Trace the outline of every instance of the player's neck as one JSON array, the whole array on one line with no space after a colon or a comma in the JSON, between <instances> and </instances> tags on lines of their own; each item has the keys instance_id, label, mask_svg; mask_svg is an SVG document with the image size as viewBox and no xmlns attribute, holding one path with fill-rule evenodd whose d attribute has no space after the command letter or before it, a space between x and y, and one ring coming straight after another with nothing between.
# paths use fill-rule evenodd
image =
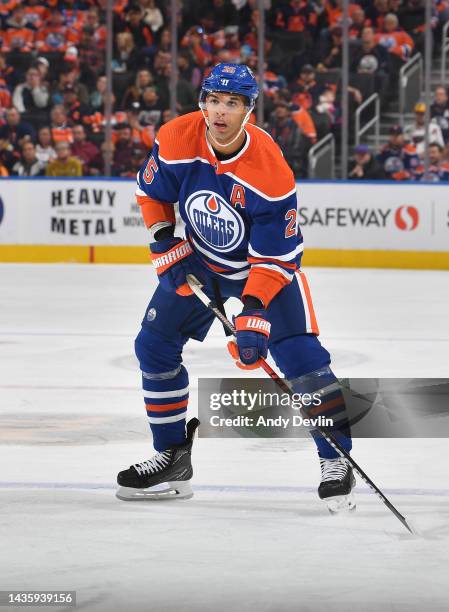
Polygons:
<instances>
[{"instance_id":1,"label":"player's neck","mask_svg":"<svg viewBox=\"0 0 449 612\"><path fill-rule=\"evenodd\" d=\"M208 141L215 151L227 155L231 155L239 150L242 146L246 138L245 130L243 130L237 139L233 143L228 146L225 144L223 145L218 141L214 138L212 136L209 128L206 133L206 137Z\"/></svg>"}]
</instances>

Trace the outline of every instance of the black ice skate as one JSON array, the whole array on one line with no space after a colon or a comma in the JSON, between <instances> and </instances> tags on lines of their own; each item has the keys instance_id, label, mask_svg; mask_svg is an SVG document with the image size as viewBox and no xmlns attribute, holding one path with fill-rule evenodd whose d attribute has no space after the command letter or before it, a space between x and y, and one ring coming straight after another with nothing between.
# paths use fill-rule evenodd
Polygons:
<instances>
[{"instance_id":1,"label":"black ice skate","mask_svg":"<svg viewBox=\"0 0 449 612\"><path fill-rule=\"evenodd\" d=\"M188 423L186 428L187 440L183 445L176 446L156 454L150 459L133 465L128 469L120 472L117 477L117 482L120 486L116 494L118 498L125 501L156 500L183 498L187 499L193 496L190 480L193 475L191 460L191 454L193 439L200 420L192 418Z\"/></svg>"},{"instance_id":2,"label":"black ice skate","mask_svg":"<svg viewBox=\"0 0 449 612\"><path fill-rule=\"evenodd\" d=\"M344 510L354 510L356 506L352 490L356 483L352 468L344 458L326 459L320 458L321 475L321 482L318 489L318 495L327 505L330 512L335 513Z\"/></svg>"}]
</instances>

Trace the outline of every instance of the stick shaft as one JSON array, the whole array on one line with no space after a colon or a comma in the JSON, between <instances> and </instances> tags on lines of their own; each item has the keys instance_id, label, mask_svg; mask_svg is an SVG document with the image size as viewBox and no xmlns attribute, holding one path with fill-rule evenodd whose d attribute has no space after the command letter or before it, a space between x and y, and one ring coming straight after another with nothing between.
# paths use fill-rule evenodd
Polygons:
<instances>
[{"instance_id":1,"label":"stick shaft","mask_svg":"<svg viewBox=\"0 0 449 612\"><path fill-rule=\"evenodd\" d=\"M362 469L326 427L317 426L316 428L326 440L341 456L345 458L360 477L371 489L376 495L396 517L408 530L412 535L414 532L408 524L406 519L395 507L377 486ZM192 275L188 275L187 280L190 287L199 300L218 318L226 329L234 336L236 336L236 331L234 326L227 318L202 290L201 283ZM292 395L293 392L289 385L284 381L266 361L262 358L260 361L261 366L265 371L283 391ZM303 416L307 417L305 411L301 409Z\"/></svg>"}]
</instances>

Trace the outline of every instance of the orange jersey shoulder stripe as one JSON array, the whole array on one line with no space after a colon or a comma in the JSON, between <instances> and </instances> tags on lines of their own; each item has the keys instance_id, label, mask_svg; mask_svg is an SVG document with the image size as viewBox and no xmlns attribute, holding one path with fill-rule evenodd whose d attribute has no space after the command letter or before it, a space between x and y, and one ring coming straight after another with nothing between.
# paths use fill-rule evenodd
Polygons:
<instances>
[{"instance_id":1,"label":"orange jersey shoulder stripe","mask_svg":"<svg viewBox=\"0 0 449 612\"><path fill-rule=\"evenodd\" d=\"M230 168L225 168L224 171L234 175L250 188L252 187L263 195L273 199L282 198L295 189L295 181L293 173L284 158L280 149L268 133L254 125L247 124L245 128L251 139L249 147L251 155L237 159L236 164L229 164Z\"/></svg>"},{"instance_id":2,"label":"orange jersey shoulder stripe","mask_svg":"<svg viewBox=\"0 0 449 612\"><path fill-rule=\"evenodd\" d=\"M159 143L159 155L165 160L170 161L192 159L199 155L199 138L204 138L205 123L201 111L197 111L176 118L161 127L159 131L157 139Z\"/></svg>"}]
</instances>

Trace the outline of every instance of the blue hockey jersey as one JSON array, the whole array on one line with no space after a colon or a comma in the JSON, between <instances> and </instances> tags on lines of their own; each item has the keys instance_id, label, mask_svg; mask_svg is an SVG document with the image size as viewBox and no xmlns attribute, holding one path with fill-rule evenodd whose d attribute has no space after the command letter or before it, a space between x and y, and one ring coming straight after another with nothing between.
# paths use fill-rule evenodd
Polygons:
<instances>
[{"instance_id":1,"label":"blue hockey jersey","mask_svg":"<svg viewBox=\"0 0 449 612\"><path fill-rule=\"evenodd\" d=\"M185 225L186 235L196 253L212 273L236 280L247 279L243 294L258 297L266 307L276 294L291 281L295 272L299 268L303 247L301 233L297 223L297 197L294 177L279 148L267 133L254 125L248 124L245 128L247 136L245 146L233 157L224 161L219 161L206 137L206 126L202 113L198 111L177 118L161 127L152 152L138 174L136 196L148 228L162 222L175 223L174 203L179 202L179 213Z\"/></svg>"}]
</instances>

